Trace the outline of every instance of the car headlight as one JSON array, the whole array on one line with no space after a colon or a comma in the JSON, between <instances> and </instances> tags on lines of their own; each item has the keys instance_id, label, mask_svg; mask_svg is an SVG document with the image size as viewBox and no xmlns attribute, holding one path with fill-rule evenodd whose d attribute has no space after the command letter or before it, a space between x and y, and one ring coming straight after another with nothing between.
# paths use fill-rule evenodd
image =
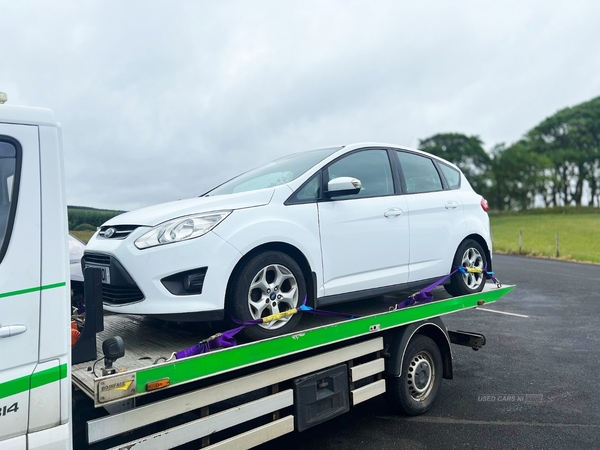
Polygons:
<instances>
[{"instance_id":1,"label":"car headlight","mask_svg":"<svg viewBox=\"0 0 600 450\"><path fill-rule=\"evenodd\" d=\"M177 218L163 223L156 226L136 240L134 244L138 249L142 249L196 238L205 234L211 230L228 216L233 211L219 211L215 212L191 215Z\"/></svg>"}]
</instances>

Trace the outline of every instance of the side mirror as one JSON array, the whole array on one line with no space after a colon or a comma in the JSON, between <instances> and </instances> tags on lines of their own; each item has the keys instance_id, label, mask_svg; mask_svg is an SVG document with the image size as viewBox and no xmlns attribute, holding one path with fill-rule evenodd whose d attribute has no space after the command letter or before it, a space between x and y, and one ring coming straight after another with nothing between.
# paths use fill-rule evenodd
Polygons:
<instances>
[{"instance_id":1,"label":"side mirror","mask_svg":"<svg viewBox=\"0 0 600 450\"><path fill-rule=\"evenodd\" d=\"M325 194L329 198L337 196L350 195L354 195L359 193L362 187L361 181L355 178L351 177L339 177L333 179L328 182L327 187Z\"/></svg>"}]
</instances>

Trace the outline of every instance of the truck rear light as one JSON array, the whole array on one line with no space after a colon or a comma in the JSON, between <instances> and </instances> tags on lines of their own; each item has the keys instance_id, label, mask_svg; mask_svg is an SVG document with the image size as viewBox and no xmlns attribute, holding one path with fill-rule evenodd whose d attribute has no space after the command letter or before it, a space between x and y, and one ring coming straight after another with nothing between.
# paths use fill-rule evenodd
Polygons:
<instances>
[{"instance_id":1,"label":"truck rear light","mask_svg":"<svg viewBox=\"0 0 600 450\"><path fill-rule=\"evenodd\" d=\"M146 391L150 392L156 390L161 389L170 385L170 380L169 378L165 378L163 379L151 382L146 383Z\"/></svg>"},{"instance_id":2,"label":"truck rear light","mask_svg":"<svg viewBox=\"0 0 600 450\"><path fill-rule=\"evenodd\" d=\"M480 203L481 206L484 211L487 212L489 211L489 207L488 203L486 199L482 197Z\"/></svg>"}]
</instances>

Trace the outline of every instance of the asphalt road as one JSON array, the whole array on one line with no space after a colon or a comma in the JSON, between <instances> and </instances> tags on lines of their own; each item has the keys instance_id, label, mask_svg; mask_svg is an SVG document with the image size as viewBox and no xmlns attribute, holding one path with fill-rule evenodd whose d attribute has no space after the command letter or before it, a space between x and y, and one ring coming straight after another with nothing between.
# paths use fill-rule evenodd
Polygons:
<instances>
[{"instance_id":1,"label":"asphalt road","mask_svg":"<svg viewBox=\"0 0 600 450\"><path fill-rule=\"evenodd\" d=\"M292 433L263 445L260 449L344 449L348 448L395 449L403 448L418 449L587 449L600 448L600 266L498 255L494 255L494 271L503 282L517 286L510 294L485 308L519 315L509 315L480 310L469 310L446 316L445 322L449 329L480 332L486 335L487 345L477 352L465 347L454 346L454 380L444 380L436 402L429 412L422 416L411 418L395 415L382 398L376 398L359 405L349 413L301 433Z\"/></svg>"}]
</instances>

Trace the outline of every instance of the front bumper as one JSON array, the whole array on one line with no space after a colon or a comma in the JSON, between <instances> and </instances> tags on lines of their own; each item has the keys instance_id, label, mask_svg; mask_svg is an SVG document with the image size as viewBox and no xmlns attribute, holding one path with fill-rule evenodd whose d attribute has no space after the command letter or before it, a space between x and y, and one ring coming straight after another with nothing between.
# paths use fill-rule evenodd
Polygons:
<instances>
[{"instance_id":1,"label":"front bumper","mask_svg":"<svg viewBox=\"0 0 600 450\"><path fill-rule=\"evenodd\" d=\"M124 239L110 239L94 236L87 245L82 264L108 268L108 278L103 285L104 310L119 313L169 316L178 320L216 320L222 316L224 308L226 290L230 275L242 255L228 243L212 232L195 239L140 250L133 244L137 238L148 231L149 227L139 227ZM189 292L176 286L187 274L192 274L196 289ZM190 313L198 319L191 319Z\"/></svg>"}]
</instances>

